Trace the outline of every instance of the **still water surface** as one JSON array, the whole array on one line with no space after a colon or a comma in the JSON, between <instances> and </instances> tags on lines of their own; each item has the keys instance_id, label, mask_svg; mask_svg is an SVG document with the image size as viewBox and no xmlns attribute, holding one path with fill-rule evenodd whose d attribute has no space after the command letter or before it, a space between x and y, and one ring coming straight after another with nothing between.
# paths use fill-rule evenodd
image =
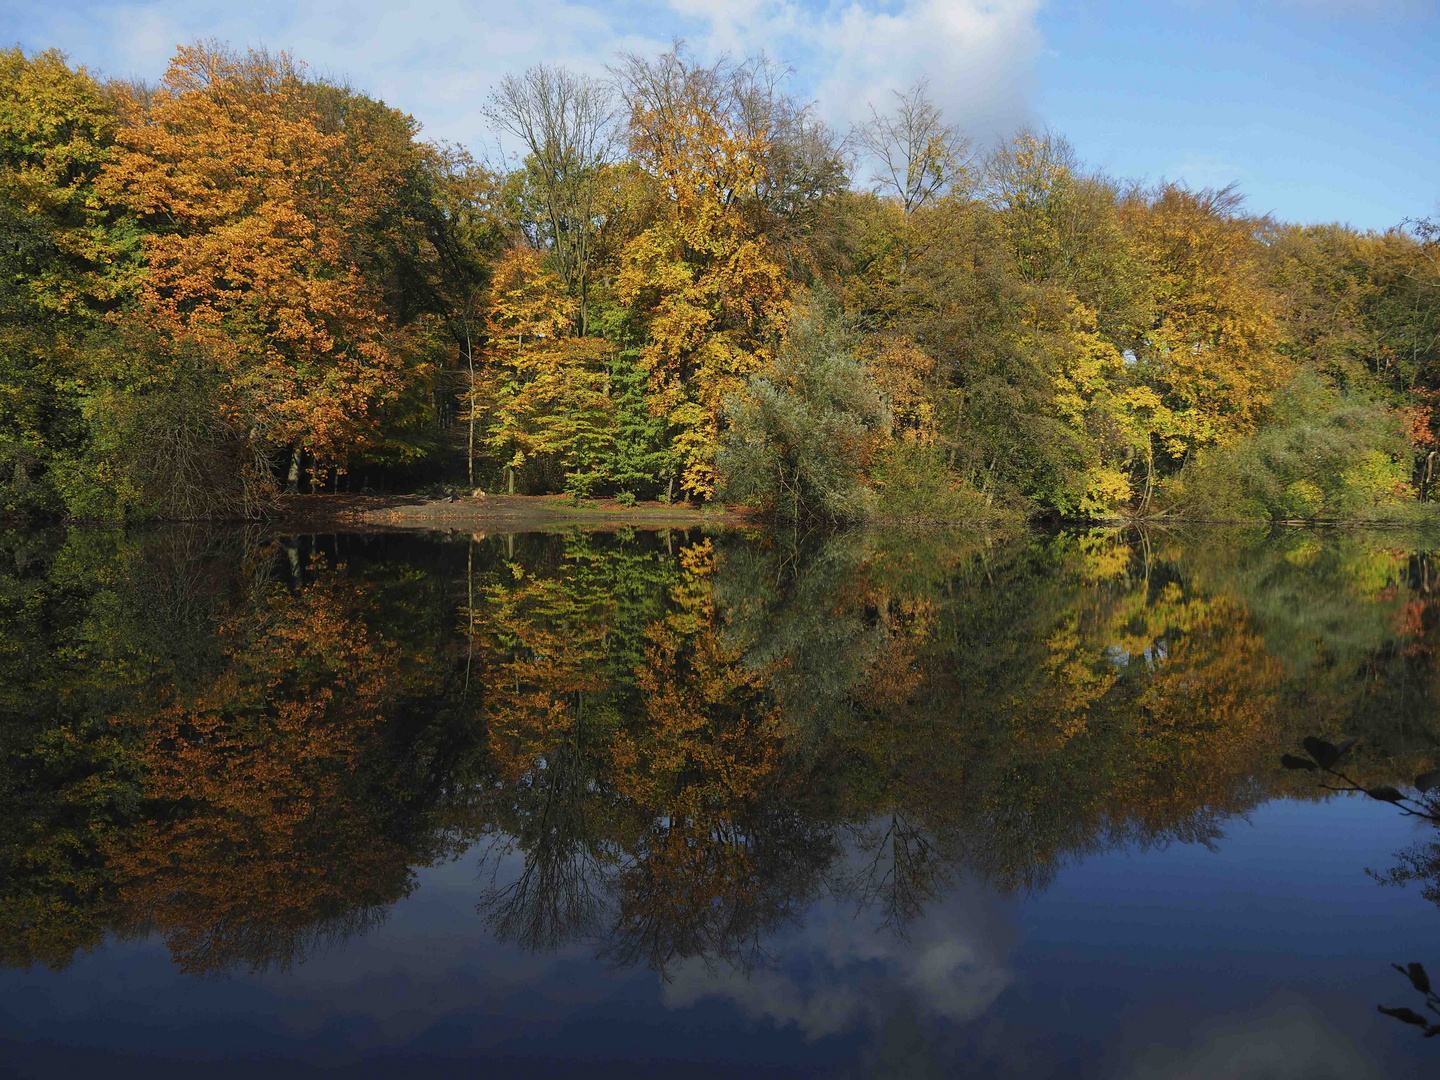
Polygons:
<instances>
[{"instance_id":1,"label":"still water surface","mask_svg":"<svg viewBox=\"0 0 1440 1080\"><path fill-rule=\"evenodd\" d=\"M1433 826L1275 767L1308 734L1361 739L1356 778L1394 783L1432 766L1440 732L1440 562L1421 540L1337 533L788 535L677 533L287 537L175 530L137 535L80 531L0 534L0 1073L8 1075L276 1076L1396 1077L1433 1075L1440 1047L1374 1008L1422 1003L1392 962L1440 963L1440 863Z\"/></svg>"}]
</instances>

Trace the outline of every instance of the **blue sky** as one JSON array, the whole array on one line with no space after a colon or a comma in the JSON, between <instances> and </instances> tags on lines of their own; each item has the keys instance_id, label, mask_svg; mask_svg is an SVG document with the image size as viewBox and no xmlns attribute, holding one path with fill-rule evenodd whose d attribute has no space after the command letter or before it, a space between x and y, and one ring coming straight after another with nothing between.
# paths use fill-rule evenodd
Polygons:
<instances>
[{"instance_id":1,"label":"blue sky","mask_svg":"<svg viewBox=\"0 0 1440 1080\"><path fill-rule=\"evenodd\" d=\"M502 73L547 59L598 72L617 49L657 50L679 35L701 53L765 51L794 67L796 87L840 130L889 93L926 74L948 114L984 143L1024 122L1065 133L1085 160L1120 175L1209 186L1238 182L1253 209L1300 221L1346 220L1362 228L1380 228L1440 210L1440 0L1160 0L1106 3L1050 0L634 0L613 5L572 0L441 0L409 6L389 0L251 0L153 0L104 5L77 0L0 0L5 35L30 49L56 46L103 74L157 79L175 43L201 37L290 49L322 73L337 75L417 116L429 135L483 149L491 138L481 112L487 90Z\"/></svg>"}]
</instances>

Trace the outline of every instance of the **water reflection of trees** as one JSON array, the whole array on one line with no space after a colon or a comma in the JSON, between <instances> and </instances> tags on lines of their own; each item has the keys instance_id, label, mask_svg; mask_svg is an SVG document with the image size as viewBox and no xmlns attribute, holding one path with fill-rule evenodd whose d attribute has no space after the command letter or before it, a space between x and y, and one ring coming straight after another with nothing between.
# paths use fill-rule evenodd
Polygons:
<instances>
[{"instance_id":1,"label":"water reflection of trees","mask_svg":"<svg viewBox=\"0 0 1440 1080\"><path fill-rule=\"evenodd\" d=\"M464 854L490 868L476 904L494 934L535 950L586 940L613 962L665 969L690 956L746 969L763 959L766 938L825 894L873 909L899 934L964 872L1006 889L1042 888L1064 862L1115 845L1216 841L1227 819L1278 793L1310 793L1270 763L1316 726L1365 737L1371 774L1410 769L1432 751L1436 685L1433 557L1346 537L844 535L801 542L674 534L510 538L447 543L360 537L282 539L174 531L151 536L10 534L0 544L0 951L6 964L63 964L110 933L161 933L187 970L286 967L326 944L370 929L413 887L415 869Z\"/></svg>"}]
</instances>

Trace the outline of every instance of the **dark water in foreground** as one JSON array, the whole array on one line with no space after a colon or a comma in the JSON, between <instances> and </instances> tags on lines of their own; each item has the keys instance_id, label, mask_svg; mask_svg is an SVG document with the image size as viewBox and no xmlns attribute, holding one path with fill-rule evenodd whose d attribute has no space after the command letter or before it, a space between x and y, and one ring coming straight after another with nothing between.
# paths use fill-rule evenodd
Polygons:
<instances>
[{"instance_id":1,"label":"dark water in foreground","mask_svg":"<svg viewBox=\"0 0 1440 1080\"><path fill-rule=\"evenodd\" d=\"M1310 734L1361 739L1353 774L1364 783L1399 782L1434 764L1440 725L1440 552L1394 535L1229 533L786 537L673 533L490 537L278 537L174 531L137 535L0 533L0 1075L275 1076L1393 1077L1434 1075L1440 1046L1374 1008L1422 1003L1392 962L1440 964L1440 849L1434 827L1374 801L1334 795L1274 763Z\"/></svg>"}]
</instances>

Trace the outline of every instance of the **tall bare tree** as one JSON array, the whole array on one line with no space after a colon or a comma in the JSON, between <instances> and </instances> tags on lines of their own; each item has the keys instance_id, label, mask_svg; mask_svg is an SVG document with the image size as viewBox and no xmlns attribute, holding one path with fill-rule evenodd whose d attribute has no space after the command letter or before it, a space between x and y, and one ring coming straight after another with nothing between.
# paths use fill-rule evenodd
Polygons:
<instances>
[{"instance_id":1,"label":"tall bare tree","mask_svg":"<svg viewBox=\"0 0 1440 1080\"><path fill-rule=\"evenodd\" d=\"M895 91L896 106L893 113L882 114L871 104L871 119L852 130L852 145L876 168L870 180L878 192L895 196L901 205L907 222L915 211L939 198L965 175L971 142L956 126L945 124L942 110L930 100L928 79L922 78L905 92Z\"/></svg>"},{"instance_id":2,"label":"tall bare tree","mask_svg":"<svg viewBox=\"0 0 1440 1080\"><path fill-rule=\"evenodd\" d=\"M821 203L848 187L843 150L835 134L815 116L813 104L797 100L785 88L793 72L761 54L736 67L732 79L737 105L737 125L742 131L764 133L768 151L757 189L757 202L762 213L757 224L787 254L809 234Z\"/></svg>"},{"instance_id":3,"label":"tall bare tree","mask_svg":"<svg viewBox=\"0 0 1440 1080\"><path fill-rule=\"evenodd\" d=\"M587 333L590 275L598 227L598 198L603 172L614 151L615 116L611 92L605 83L566 69L542 64L505 77L491 97L484 114L498 128L521 140L528 152L532 174L541 194L556 270L578 302L576 332Z\"/></svg>"}]
</instances>

